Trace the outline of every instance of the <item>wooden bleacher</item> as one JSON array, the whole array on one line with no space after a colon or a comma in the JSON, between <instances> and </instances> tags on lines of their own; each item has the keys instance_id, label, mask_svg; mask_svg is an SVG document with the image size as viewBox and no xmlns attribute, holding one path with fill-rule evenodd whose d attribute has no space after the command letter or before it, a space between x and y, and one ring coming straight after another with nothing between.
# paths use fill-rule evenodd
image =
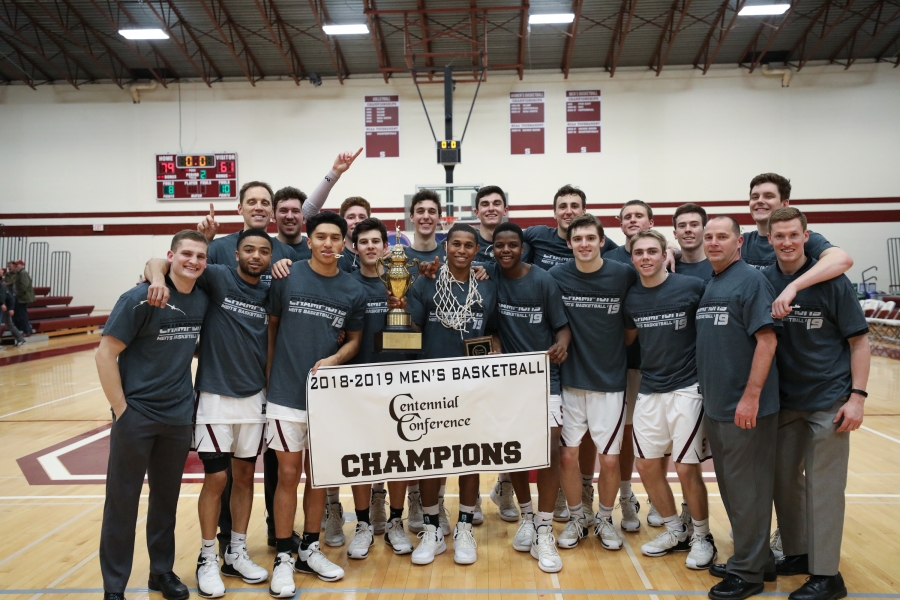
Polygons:
<instances>
[{"instance_id":1,"label":"wooden bleacher","mask_svg":"<svg viewBox=\"0 0 900 600\"><path fill-rule=\"evenodd\" d=\"M35 333L45 334L52 337L94 331L105 325L109 315L92 315L95 306L71 306L72 296L50 296L50 287L41 286L34 288L36 298L34 303L30 304L28 310L29 318ZM0 327L0 336L5 331L5 327Z\"/></svg>"}]
</instances>

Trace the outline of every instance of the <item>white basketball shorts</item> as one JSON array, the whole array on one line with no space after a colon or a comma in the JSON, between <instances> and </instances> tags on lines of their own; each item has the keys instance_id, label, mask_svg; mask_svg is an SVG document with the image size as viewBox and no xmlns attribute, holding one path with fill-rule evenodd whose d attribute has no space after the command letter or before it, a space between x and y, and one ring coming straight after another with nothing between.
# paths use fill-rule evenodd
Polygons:
<instances>
[{"instance_id":1,"label":"white basketball shorts","mask_svg":"<svg viewBox=\"0 0 900 600\"><path fill-rule=\"evenodd\" d=\"M694 464L702 462L711 457L709 445L705 432L703 421L704 414L701 395L697 391L697 384L671 392L639 395L634 417L633 434L635 456L642 458L660 458L670 453L675 462Z\"/></svg>"},{"instance_id":2,"label":"white basketball shorts","mask_svg":"<svg viewBox=\"0 0 900 600\"><path fill-rule=\"evenodd\" d=\"M579 445L584 434L589 431L599 454L619 455L622 443L625 414L625 392L596 392L567 387L562 387L563 426L561 436L562 443L566 446L575 447Z\"/></svg>"}]
</instances>

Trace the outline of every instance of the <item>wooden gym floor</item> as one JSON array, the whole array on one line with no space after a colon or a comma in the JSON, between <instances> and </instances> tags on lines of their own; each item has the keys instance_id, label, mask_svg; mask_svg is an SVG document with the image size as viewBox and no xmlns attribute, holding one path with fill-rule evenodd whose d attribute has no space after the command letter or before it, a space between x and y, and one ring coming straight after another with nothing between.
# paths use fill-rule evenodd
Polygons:
<instances>
[{"instance_id":1,"label":"wooden gym floor","mask_svg":"<svg viewBox=\"0 0 900 600\"><path fill-rule=\"evenodd\" d=\"M0 402L0 597L35 599L43 595L96 598L103 591L97 553L104 494L103 477L110 419L108 407L99 385L91 348L98 335L74 336L0 352ZM465 567L453 564L452 546L430 566L411 566L409 556L395 556L379 538L366 561L348 561L345 548L325 548L328 557L345 568L346 578L329 584L310 576L294 575L303 598L470 598L481 597L574 599L600 596L645 599L702 597L717 580L705 573L686 569L683 553L654 559L641 555L639 546L660 531L643 525L639 533L625 534L626 548L618 552L605 551L592 536L573 550L560 550L565 565L558 575L543 574L529 554L517 552L510 546L517 524L502 522L487 495L494 481L486 475L481 482L485 523L476 529L478 563ZM900 598L900 384L900 361L874 357L864 427L853 435L841 571L852 598ZM194 567L200 540L196 508L201 469L194 461L186 472L178 515L176 571L190 588L195 588ZM248 541L250 555L269 570L275 553L266 546L262 486L258 482ZM145 498L140 508L134 567L128 593L129 600L150 597L146 589L148 562L142 526L147 507ZM722 561L733 551L726 517L713 477L708 477L712 528ZM767 596L785 596L805 581L801 575L766 584ZM229 592L268 598L266 585L252 586L227 578ZM454 521L458 502L453 479L446 499ZM642 522L647 514L646 496L639 482L634 488L642 505ZM353 514L349 489L342 489L345 512ZM347 523L344 529L349 542L355 524ZM79 351L57 355L66 345Z\"/></svg>"}]
</instances>

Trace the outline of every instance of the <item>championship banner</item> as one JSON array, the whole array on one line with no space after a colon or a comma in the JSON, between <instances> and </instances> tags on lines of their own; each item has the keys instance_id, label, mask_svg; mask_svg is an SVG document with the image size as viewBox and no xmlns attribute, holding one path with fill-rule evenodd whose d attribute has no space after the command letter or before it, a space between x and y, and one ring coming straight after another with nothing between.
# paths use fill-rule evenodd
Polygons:
<instances>
[{"instance_id":1,"label":"championship banner","mask_svg":"<svg viewBox=\"0 0 900 600\"><path fill-rule=\"evenodd\" d=\"M317 488L385 481L460 475L483 472L508 472L544 468L550 465L549 382L549 359L545 352L524 353L321 368L307 379L307 404L312 486Z\"/></svg>"}]
</instances>

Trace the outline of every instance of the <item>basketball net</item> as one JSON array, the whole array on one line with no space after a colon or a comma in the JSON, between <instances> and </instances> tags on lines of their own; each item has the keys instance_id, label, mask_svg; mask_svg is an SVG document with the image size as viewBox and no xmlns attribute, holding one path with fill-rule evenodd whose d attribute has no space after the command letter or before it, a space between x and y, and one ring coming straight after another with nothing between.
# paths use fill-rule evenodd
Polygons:
<instances>
[{"instance_id":1,"label":"basketball net","mask_svg":"<svg viewBox=\"0 0 900 600\"><path fill-rule=\"evenodd\" d=\"M465 324L473 318L472 309L473 305L482 303L482 297L477 287L474 270L470 266L470 272L468 282L460 282L454 277L446 263L440 267L436 280L436 291L433 297L436 306L435 311L436 318L444 327L466 333L468 332ZM465 302L461 305L452 291L455 284L462 290L467 285Z\"/></svg>"},{"instance_id":2,"label":"basketball net","mask_svg":"<svg viewBox=\"0 0 900 600\"><path fill-rule=\"evenodd\" d=\"M449 231L453 224L457 218L454 216L444 216L440 218L443 224L442 231Z\"/></svg>"}]
</instances>

